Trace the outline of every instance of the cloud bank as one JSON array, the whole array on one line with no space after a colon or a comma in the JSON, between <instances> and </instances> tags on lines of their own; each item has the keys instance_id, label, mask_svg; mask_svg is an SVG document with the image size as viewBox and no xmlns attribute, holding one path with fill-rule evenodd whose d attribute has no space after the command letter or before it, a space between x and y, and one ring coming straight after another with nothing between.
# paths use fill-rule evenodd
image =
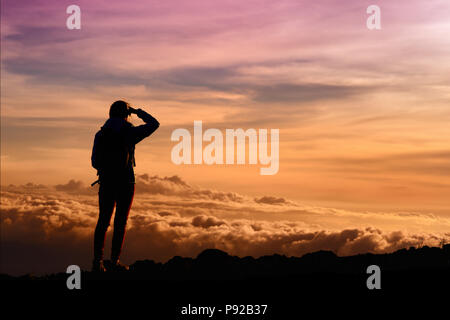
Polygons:
<instances>
[{"instance_id":1,"label":"cloud bank","mask_svg":"<svg viewBox=\"0 0 450 320\"><path fill-rule=\"evenodd\" d=\"M136 196L129 220L122 261L131 263L139 259L151 259L164 262L175 255L194 257L206 248L217 248L239 256L259 256L277 253L292 256L298 256L319 250L331 250L341 256L370 252L376 253L389 252L409 246L438 245L443 239L450 240L450 233L443 230L450 230L450 220L436 216L412 213L394 213L390 214L349 212L336 209L307 207L289 200L268 195L254 198L234 193L200 188L189 184L177 176L167 177L140 175L137 179ZM93 232L97 217L97 194L94 188L87 187L78 181L72 180L66 184L53 186L31 184L2 187L1 208L1 245L2 259L1 272L12 274L61 272L70 264L76 264L89 269L92 256ZM111 234L110 230L106 248L108 255ZM414 228L414 222L422 226L421 232ZM411 226L396 229L396 225Z\"/></svg>"}]
</instances>

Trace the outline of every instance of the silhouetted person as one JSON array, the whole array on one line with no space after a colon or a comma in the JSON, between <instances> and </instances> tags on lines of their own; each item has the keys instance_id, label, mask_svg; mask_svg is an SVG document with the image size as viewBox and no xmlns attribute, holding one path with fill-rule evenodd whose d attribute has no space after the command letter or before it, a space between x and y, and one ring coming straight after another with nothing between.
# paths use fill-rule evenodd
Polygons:
<instances>
[{"instance_id":1,"label":"silhouetted person","mask_svg":"<svg viewBox=\"0 0 450 320\"><path fill-rule=\"evenodd\" d=\"M111 105L109 112L109 118L95 136L91 159L92 165L97 171L99 178L99 216L94 235L94 250L93 271L106 271L103 263L105 238L115 206L116 208L111 253L112 269L128 269L128 267L119 263L128 215L132 204L135 188L135 177L134 172L135 160L134 153L136 144L153 133L159 126L159 122L148 113L140 109L131 108L127 102L117 101ZM128 116L134 113L146 123L135 127L128 120Z\"/></svg>"}]
</instances>

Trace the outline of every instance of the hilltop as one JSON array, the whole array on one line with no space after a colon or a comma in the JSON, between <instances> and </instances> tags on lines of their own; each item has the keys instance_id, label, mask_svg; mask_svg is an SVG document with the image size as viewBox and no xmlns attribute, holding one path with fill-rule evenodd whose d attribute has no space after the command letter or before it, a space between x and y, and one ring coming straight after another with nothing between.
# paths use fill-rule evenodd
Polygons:
<instances>
[{"instance_id":1,"label":"hilltop","mask_svg":"<svg viewBox=\"0 0 450 320\"><path fill-rule=\"evenodd\" d=\"M12 294L23 295L31 294L35 297L67 297L71 299L85 297L93 301L99 297L108 297L113 301L123 299L142 308L148 303L155 307L177 310L179 306L191 303L269 303L273 309L286 314L292 314L300 298L306 308L311 307L319 301L330 299L333 303L362 300L375 302L386 301L398 301L399 297L422 297L449 291L450 285L450 245L446 245L441 248L433 247L411 248L385 254L366 254L344 257L336 256L332 251L320 251L299 257L289 257L276 254L257 258L232 256L225 252L215 249L207 249L194 258L189 258L176 256L165 263L156 263L151 260L135 261L127 272L108 272L104 274L94 274L88 271L82 271L82 290L68 290L65 283L69 274L62 273L36 277L28 275L20 277L2 275L2 288ZM381 270L381 290L368 290L365 281L370 276L366 271L369 265L378 265Z\"/></svg>"}]
</instances>

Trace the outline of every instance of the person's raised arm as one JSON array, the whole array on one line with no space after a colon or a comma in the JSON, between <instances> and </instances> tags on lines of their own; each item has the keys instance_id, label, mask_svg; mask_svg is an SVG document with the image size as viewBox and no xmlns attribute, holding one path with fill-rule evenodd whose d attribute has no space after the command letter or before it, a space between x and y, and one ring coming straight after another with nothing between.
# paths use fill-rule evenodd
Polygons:
<instances>
[{"instance_id":1,"label":"person's raised arm","mask_svg":"<svg viewBox=\"0 0 450 320\"><path fill-rule=\"evenodd\" d=\"M141 109L135 109L130 107L129 109L130 113L134 113L141 119L145 122L145 124L131 128L133 143L136 144L145 138L151 135L160 125L158 121L152 116L148 113Z\"/></svg>"}]
</instances>

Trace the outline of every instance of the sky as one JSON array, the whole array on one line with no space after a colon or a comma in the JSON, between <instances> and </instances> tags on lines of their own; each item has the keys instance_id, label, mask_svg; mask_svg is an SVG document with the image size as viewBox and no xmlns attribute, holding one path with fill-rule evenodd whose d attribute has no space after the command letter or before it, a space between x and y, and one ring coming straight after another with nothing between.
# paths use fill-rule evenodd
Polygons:
<instances>
[{"instance_id":1,"label":"sky","mask_svg":"<svg viewBox=\"0 0 450 320\"><path fill-rule=\"evenodd\" d=\"M314 231L365 239L405 239L409 240L382 240L395 245L361 246L361 251L381 251L445 237L443 226L448 226L450 189L450 72L450 4L444 0L413 0L227 1L69 0L2 0L1 5L1 141L2 218L8 220L11 235L27 231L26 226L47 220L62 219L59 210L72 217L70 226L88 243L87 231L95 219L95 189L84 190L97 176L89 161L94 137L106 119L112 101L123 99L151 113L162 125L152 136L137 145L135 173L139 176L181 180L194 189L248 196L251 205L224 210L235 203L226 198L205 212L196 207L189 214L171 206L174 200L156 192L137 197L133 208L136 212L169 226L173 223L189 226L181 232L207 237L201 231L228 228L227 239L238 234L234 219L263 220L262 231L270 235L277 234L279 220L300 225L290 226L287 235L304 234ZM193 131L194 120L202 120L204 129L280 129L279 172L271 176L259 175L260 165L175 165L171 160L171 151L176 143L170 140L171 133L179 127ZM200 248L220 245L206 240L200 245L189 243L184 237L165 234L172 247L168 252L195 255ZM68 30L66 8L74 3L81 7L81 30ZM381 30L368 30L366 8L374 3L381 8ZM306 251L291 242L272 246L273 250L295 255ZM282 213L262 214L252 206L285 207L295 206ZM146 204L153 196L172 209L160 216L160 209ZM41 227L57 238L63 223L55 230L50 222ZM249 241L247 253L259 254L257 241ZM320 208L305 216L297 207ZM341 254L358 252L344 242ZM83 209L87 202L90 207L84 211L70 207L76 202ZM171 195L182 199L194 201L183 193ZM82 196L73 193L73 185L84 192ZM212 226L199 229L205 218ZM140 251L129 256L130 260L144 254ZM131 121L136 125L142 123L135 115ZM242 228L249 230L248 222L242 222ZM31 239L22 246L30 249ZM18 216L29 212L27 220ZM311 250L322 247L304 245ZM345 212L341 217L330 212ZM69 191L57 186L71 186ZM389 238L392 232L401 237ZM80 222L87 230L76 227Z\"/></svg>"}]
</instances>

